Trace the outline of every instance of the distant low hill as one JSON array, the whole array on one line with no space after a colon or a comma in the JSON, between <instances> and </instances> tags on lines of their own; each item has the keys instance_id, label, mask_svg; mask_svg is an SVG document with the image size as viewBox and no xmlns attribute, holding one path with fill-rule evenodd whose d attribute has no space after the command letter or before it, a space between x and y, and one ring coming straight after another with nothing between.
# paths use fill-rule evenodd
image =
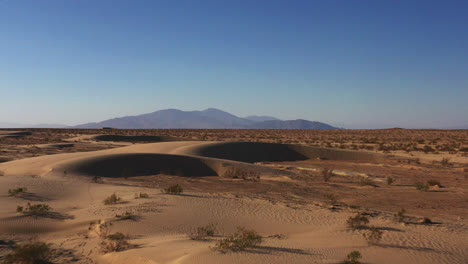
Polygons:
<instances>
[{"instance_id":1,"label":"distant low hill","mask_svg":"<svg viewBox=\"0 0 468 264\"><path fill-rule=\"evenodd\" d=\"M239 117L218 109L211 108L201 111L183 111L176 109L167 109L158 111L151 113L135 116L129 116L111 119L100 122L83 124L72 128L100 128L105 127L135 129L167 129L171 128L175 129L179 128L196 129L240 129L244 128L251 129L337 129L337 128L323 123L304 120L280 120L276 118L267 116L251 116L244 118Z\"/></svg>"}]
</instances>

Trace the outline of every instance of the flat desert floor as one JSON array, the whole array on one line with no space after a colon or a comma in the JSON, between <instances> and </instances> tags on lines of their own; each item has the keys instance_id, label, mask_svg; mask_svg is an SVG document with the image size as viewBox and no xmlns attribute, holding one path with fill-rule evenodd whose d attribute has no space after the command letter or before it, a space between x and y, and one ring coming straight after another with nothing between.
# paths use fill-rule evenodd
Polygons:
<instances>
[{"instance_id":1,"label":"flat desert floor","mask_svg":"<svg viewBox=\"0 0 468 264\"><path fill-rule=\"evenodd\" d=\"M316 263L344 263L350 251L360 251L362 263L468 263L468 158L465 154L468 140L466 131L413 130L327 131L167 130L70 130L0 130L0 262L20 245L40 241L51 244L51 263ZM261 236L261 241L236 251L221 245L240 228ZM166 191L171 186L181 186L182 193ZM352 218L363 220L354 228L348 224ZM34 205L46 206L47 210L36 213ZM111 235L122 233L125 237L117 239Z\"/></svg>"}]
</instances>

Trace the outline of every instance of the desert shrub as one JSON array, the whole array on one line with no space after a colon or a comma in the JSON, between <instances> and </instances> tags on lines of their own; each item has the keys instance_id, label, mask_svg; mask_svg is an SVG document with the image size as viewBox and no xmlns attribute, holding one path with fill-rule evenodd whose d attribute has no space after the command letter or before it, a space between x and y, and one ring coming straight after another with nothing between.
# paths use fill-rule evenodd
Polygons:
<instances>
[{"instance_id":1,"label":"desert shrub","mask_svg":"<svg viewBox=\"0 0 468 264\"><path fill-rule=\"evenodd\" d=\"M149 195L146 193L142 193L140 192L139 194L135 194L135 199L144 198L149 198Z\"/></svg>"},{"instance_id":2,"label":"desert shrub","mask_svg":"<svg viewBox=\"0 0 468 264\"><path fill-rule=\"evenodd\" d=\"M93 176L95 177L92 177L91 181L95 183L102 183L103 181L102 182L102 177L98 176Z\"/></svg>"},{"instance_id":3,"label":"desert shrub","mask_svg":"<svg viewBox=\"0 0 468 264\"><path fill-rule=\"evenodd\" d=\"M333 169L325 168L324 168L321 170L322 176L325 182L328 182L331 178L333 175Z\"/></svg>"},{"instance_id":4,"label":"desert shrub","mask_svg":"<svg viewBox=\"0 0 468 264\"><path fill-rule=\"evenodd\" d=\"M5 256L3 263L8 264L32 264L49 263L52 253L50 246L48 244L41 242L33 242L35 243L30 243L17 246L13 251L13 252Z\"/></svg>"},{"instance_id":5,"label":"desert shrub","mask_svg":"<svg viewBox=\"0 0 468 264\"><path fill-rule=\"evenodd\" d=\"M425 153L434 152L435 150L431 147L427 145L426 144L423 148L423 152Z\"/></svg>"},{"instance_id":6,"label":"desert shrub","mask_svg":"<svg viewBox=\"0 0 468 264\"><path fill-rule=\"evenodd\" d=\"M375 187L377 186L374 180L373 180L369 178L362 178L360 181L360 186L370 186Z\"/></svg>"},{"instance_id":7,"label":"desert shrub","mask_svg":"<svg viewBox=\"0 0 468 264\"><path fill-rule=\"evenodd\" d=\"M161 190L162 192L167 194L178 195L182 193L183 191L183 189L178 183L167 188L165 188Z\"/></svg>"},{"instance_id":8,"label":"desert shrub","mask_svg":"<svg viewBox=\"0 0 468 264\"><path fill-rule=\"evenodd\" d=\"M337 199L336 195L335 195L331 193L326 193L325 195L324 193L324 198L327 199L330 205L335 205L337 203Z\"/></svg>"},{"instance_id":9,"label":"desert shrub","mask_svg":"<svg viewBox=\"0 0 468 264\"><path fill-rule=\"evenodd\" d=\"M27 191L27 188L23 187L19 187L21 188L11 189L8 190L8 195L11 196L17 196L17 195Z\"/></svg>"},{"instance_id":10,"label":"desert shrub","mask_svg":"<svg viewBox=\"0 0 468 264\"><path fill-rule=\"evenodd\" d=\"M391 177L387 177L386 179L387 181L387 185L392 185L394 181L395 180Z\"/></svg>"},{"instance_id":11,"label":"desert shrub","mask_svg":"<svg viewBox=\"0 0 468 264\"><path fill-rule=\"evenodd\" d=\"M448 158L442 158L441 163L442 166L448 166L449 164L450 159Z\"/></svg>"},{"instance_id":12,"label":"desert shrub","mask_svg":"<svg viewBox=\"0 0 468 264\"><path fill-rule=\"evenodd\" d=\"M37 216L45 216L49 214L52 208L49 205L45 204L30 204L29 201L26 207L20 206L17 207L17 212L20 212L26 215Z\"/></svg>"},{"instance_id":13,"label":"desert shrub","mask_svg":"<svg viewBox=\"0 0 468 264\"><path fill-rule=\"evenodd\" d=\"M426 217L424 217L420 219L419 218L418 223L425 224L431 224L433 223L431 219Z\"/></svg>"},{"instance_id":14,"label":"desert shrub","mask_svg":"<svg viewBox=\"0 0 468 264\"><path fill-rule=\"evenodd\" d=\"M431 179L433 180L428 180L427 183L428 186L437 186L442 187L441 183L439 181L435 180Z\"/></svg>"},{"instance_id":15,"label":"desert shrub","mask_svg":"<svg viewBox=\"0 0 468 264\"><path fill-rule=\"evenodd\" d=\"M127 211L127 212L124 213L126 214L118 215L118 213L115 217L119 219L120 220L131 220L135 221L137 218L137 216L136 215L132 213Z\"/></svg>"},{"instance_id":16,"label":"desert shrub","mask_svg":"<svg viewBox=\"0 0 468 264\"><path fill-rule=\"evenodd\" d=\"M404 221L406 217L406 210L402 208L398 212L393 215L394 217L394 221L398 223L404 222Z\"/></svg>"},{"instance_id":17,"label":"desert shrub","mask_svg":"<svg viewBox=\"0 0 468 264\"><path fill-rule=\"evenodd\" d=\"M367 232L363 234L364 237L367 241L369 245L375 245L379 243L382 238L383 232L379 229L375 227L370 227Z\"/></svg>"},{"instance_id":18,"label":"desert shrub","mask_svg":"<svg viewBox=\"0 0 468 264\"><path fill-rule=\"evenodd\" d=\"M122 200L120 199L122 198L118 197L115 193L111 195L110 196L103 200L103 202L105 205L109 205L116 204Z\"/></svg>"},{"instance_id":19,"label":"desert shrub","mask_svg":"<svg viewBox=\"0 0 468 264\"><path fill-rule=\"evenodd\" d=\"M418 182L418 183L415 184L416 189L420 191L428 191L429 189L429 185Z\"/></svg>"},{"instance_id":20,"label":"desert shrub","mask_svg":"<svg viewBox=\"0 0 468 264\"><path fill-rule=\"evenodd\" d=\"M259 245L262 241L262 237L256 231L252 230L246 230L245 228L239 227L237 231L233 234L217 242L213 249L221 252L234 251L240 251Z\"/></svg>"},{"instance_id":21,"label":"desert shrub","mask_svg":"<svg viewBox=\"0 0 468 264\"><path fill-rule=\"evenodd\" d=\"M208 237L213 237L217 231L216 226L213 224L208 224L210 225L202 226L198 227L195 233L193 233L189 235L192 240L204 240Z\"/></svg>"},{"instance_id":22,"label":"desert shrub","mask_svg":"<svg viewBox=\"0 0 468 264\"><path fill-rule=\"evenodd\" d=\"M105 238L101 243L101 247L102 251L106 253L111 252L117 252L125 250L129 248L130 247L130 243L128 241L128 236L124 235L123 233L117 232L116 233L109 235L108 234Z\"/></svg>"},{"instance_id":23,"label":"desert shrub","mask_svg":"<svg viewBox=\"0 0 468 264\"><path fill-rule=\"evenodd\" d=\"M230 167L223 173L223 177L239 179L250 180L258 181L260 178L260 173L258 172L242 169L238 168Z\"/></svg>"},{"instance_id":24,"label":"desert shrub","mask_svg":"<svg viewBox=\"0 0 468 264\"><path fill-rule=\"evenodd\" d=\"M358 251L351 251L347 256L347 260L346 258L345 263L352 264L358 264L361 262L359 261L362 257L361 253Z\"/></svg>"},{"instance_id":25,"label":"desert shrub","mask_svg":"<svg viewBox=\"0 0 468 264\"><path fill-rule=\"evenodd\" d=\"M347 227L353 229L353 230L360 229L364 228L369 222L368 218L364 215L360 213L357 213L353 218L353 216L348 218L346 224L347 222Z\"/></svg>"},{"instance_id":26,"label":"desert shrub","mask_svg":"<svg viewBox=\"0 0 468 264\"><path fill-rule=\"evenodd\" d=\"M109 233L110 233L112 225L112 222L107 222L100 220L96 221L94 221L90 222L88 229L90 231L92 231L102 238L106 238Z\"/></svg>"}]
</instances>

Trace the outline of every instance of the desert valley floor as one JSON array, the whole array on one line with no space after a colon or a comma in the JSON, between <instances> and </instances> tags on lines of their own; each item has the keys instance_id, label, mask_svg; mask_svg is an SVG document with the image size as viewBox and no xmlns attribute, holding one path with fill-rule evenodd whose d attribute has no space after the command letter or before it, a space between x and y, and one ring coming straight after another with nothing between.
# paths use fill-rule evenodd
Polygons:
<instances>
[{"instance_id":1,"label":"desert valley floor","mask_svg":"<svg viewBox=\"0 0 468 264\"><path fill-rule=\"evenodd\" d=\"M24 129L0 131L0 261L13 251L16 246L31 241L44 241L53 249L52 263L342 263L351 251L360 251L362 263L468 263L468 132L432 130L299 131L231 130L133 130ZM219 248L220 242L240 228L256 231L262 238L262 242L238 251ZM109 234L125 233L125 243L118 250L108 250ZM36 215L26 209L32 205L47 205L49 211ZM354 216L369 220L355 229L348 224ZM210 227L214 234L200 235L199 228ZM184 192L171 194L170 186L180 186ZM102 202L115 195L113 202ZM368 238L372 234L381 234L378 238Z\"/></svg>"}]
</instances>

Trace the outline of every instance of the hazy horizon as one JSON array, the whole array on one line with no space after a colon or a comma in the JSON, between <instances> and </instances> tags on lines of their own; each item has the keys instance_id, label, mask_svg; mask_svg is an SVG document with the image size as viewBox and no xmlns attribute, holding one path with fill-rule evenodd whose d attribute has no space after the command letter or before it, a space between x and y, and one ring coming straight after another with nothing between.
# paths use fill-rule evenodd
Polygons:
<instances>
[{"instance_id":1,"label":"hazy horizon","mask_svg":"<svg viewBox=\"0 0 468 264\"><path fill-rule=\"evenodd\" d=\"M468 36L466 32L468 3L463 1L231 1L93 1L89 0L77 1L15 1L5 0L0 2L0 93L3 99L0 114L0 123L75 125L118 117L138 115L171 108L187 111L217 108L240 117L252 115L268 115L285 120L304 119L347 128L468 128L468 51Z\"/></svg>"}]
</instances>

